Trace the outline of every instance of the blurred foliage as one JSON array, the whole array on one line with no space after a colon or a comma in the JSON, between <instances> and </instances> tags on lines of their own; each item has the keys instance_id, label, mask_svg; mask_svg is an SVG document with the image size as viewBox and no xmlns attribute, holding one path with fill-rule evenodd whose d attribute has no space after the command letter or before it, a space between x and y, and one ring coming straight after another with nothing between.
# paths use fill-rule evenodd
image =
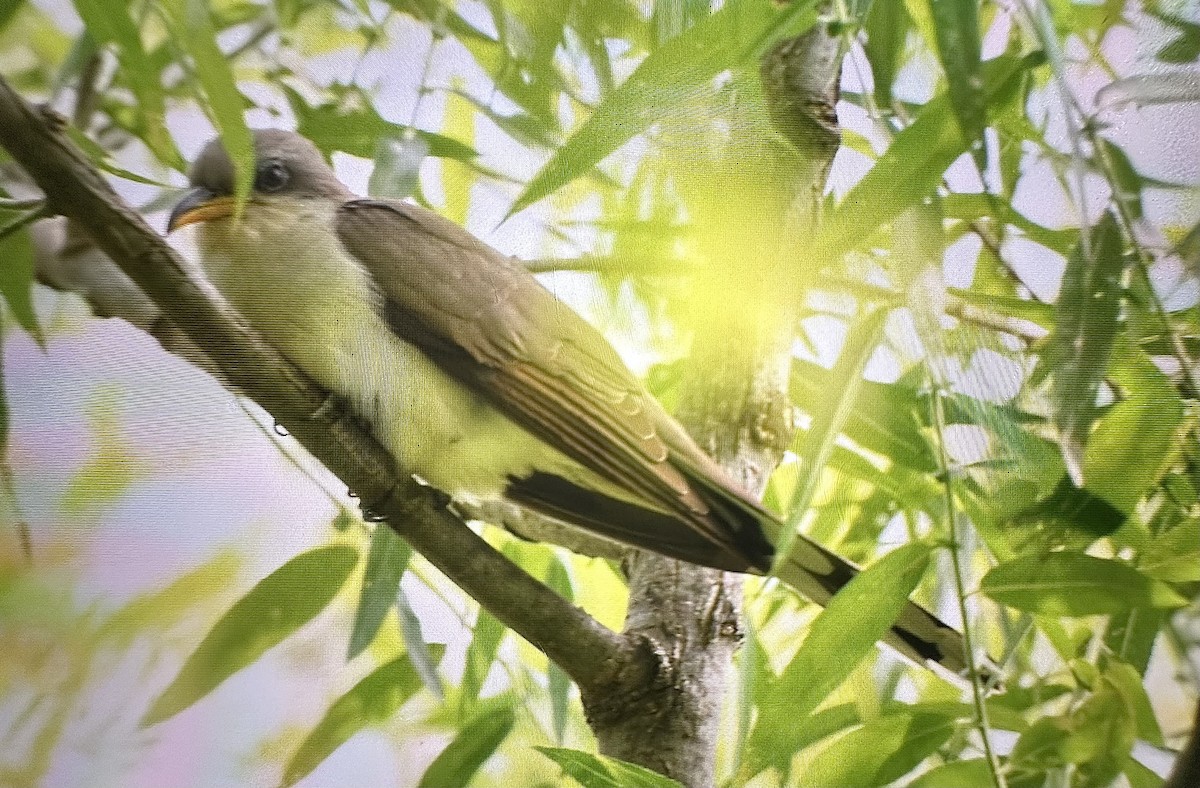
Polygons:
<instances>
[{"instance_id":1,"label":"blurred foliage","mask_svg":"<svg viewBox=\"0 0 1200 788\"><path fill-rule=\"evenodd\" d=\"M149 206L167 205L185 167L175 130L208 120L248 168L247 122L297 127L324 152L371 160L370 192L431 202L458 221L534 218L546 228L538 270L588 278L595 318L625 350L636 349L656 397L674 404L688 336L713 301L729 301L767 272L802 300L790 392L801 429L766 498L812 537L871 568L822 614L772 583L749 583L747 636L719 760L733 785L1091 786L1160 784L1136 748L1178 744L1181 728L1161 726L1163 679L1149 677L1155 652L1190 683L1187 628L1200 580L1200 318L1193 219L1179 226L1157 220L1142 201L1149 190L1195 204L1196 188L1144 176L1103 108L1077 97L1080 74L1107 75L1116 101L1171 102L1193 96L1174 82L1159 90L1109 58L1114 37L1165 32L1155 65L1187 68L1200 55L1200 22L1180 3L847 0L819 7L809 0L548 0L151 0L135 2L0 0L0 73L18 89L73 116L84 151L115 178L136 181ZM0 568L0 770L0 783L37 785L115 663L184 665L172 684L155 678L156 703L114 712L149 722L168 720L292 635L328 606L347 608L349 657L372 664L302 732L281 734L272 780L300 782L351 737L370 727L390 730L399 750L410 733L440 731L443 743L409 785L668 785L642 769L598 756L564 674L481 610L477 614L386 529L373 534L341 514L330 541L283 563L218 618L237 561L225 554L120 607L81 605L71 592L75 552L35 554L32 569L13 551ZM841 105L845 145L816 237L799 246L785 232L795 151L768 123L757 68L765 51L817 24L839 35L846 55ZM960 588L977 649L998 659L999 684L974 704L954 684L869 648L911 589L921 602L956 612ZM94 413L94 446L57 502L56 517L100 519L150 472L122 440L124 424ZM619 625L624 584L609 565L488 533L509 555L607 624ZM34 260L21 206L0 194L0 288L13 324L41 336L30 298ZM468 635L456 657L421 634L435 615L412 591L443 599ZM94 747L134 748L112 762L112 783L166 723L135 734L132 724L91 731ZM980 747L980 727L1016 743L990 760ZM714 271L727 273L719 293L696 289ZM1041 201L1067 206L1053 222Z\"/></svg>"}]
</instances>

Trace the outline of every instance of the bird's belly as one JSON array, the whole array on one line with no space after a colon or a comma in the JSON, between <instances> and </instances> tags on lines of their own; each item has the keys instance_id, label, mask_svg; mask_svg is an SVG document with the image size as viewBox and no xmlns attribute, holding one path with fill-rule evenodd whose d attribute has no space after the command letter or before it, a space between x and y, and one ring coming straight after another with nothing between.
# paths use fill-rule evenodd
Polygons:
<instances>
[{"instance_id":1,"label":"bird's belly","mask_svg":"<svg viewBox=\"0 0 1200 788\"><path fill-rule=\"evenodd\" d=\"M510 476L524 476L534 469L569 468L575 464L525 431L441 370L417 348L397 337L378 314L376 295L365 272L336 244L305 243L294 236L274 238L275 243L218 244L229 251L218 255L202 236L203 264L209 279L267 340L323 387L346 400L403 468L451 495L484 498L500 497ZM273 250L264 260L263 249Z\"/></svg>"}]
</instances>

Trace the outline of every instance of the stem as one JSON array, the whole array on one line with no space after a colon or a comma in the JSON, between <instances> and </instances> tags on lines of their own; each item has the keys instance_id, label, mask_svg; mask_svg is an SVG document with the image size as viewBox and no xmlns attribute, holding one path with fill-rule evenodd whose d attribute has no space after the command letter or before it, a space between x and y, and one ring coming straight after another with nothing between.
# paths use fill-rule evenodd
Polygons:
<instances>
[{"instance_id":1,"label":"stem","mask_svg":"<svg viewBox=\"0 0 1200 788\"><path fill-rule=\"evenodd\" d=\"M937 432L938 456L943 484L947 523L957 602L962 624L962 633L967 649L966 660L976 714L976 726L981 737L984 754L987 761L994 788L1008 788L997 756L992 748L990 740L990 726L980 674L975 662L970 617L966 602L967 593L959 547L955 499L953 489L953 479L945 439L945 419L942 399L943 389L936 373L931 368L930 379L934 387L933 403L935 428Z\"/></svg>"}]
</instances>

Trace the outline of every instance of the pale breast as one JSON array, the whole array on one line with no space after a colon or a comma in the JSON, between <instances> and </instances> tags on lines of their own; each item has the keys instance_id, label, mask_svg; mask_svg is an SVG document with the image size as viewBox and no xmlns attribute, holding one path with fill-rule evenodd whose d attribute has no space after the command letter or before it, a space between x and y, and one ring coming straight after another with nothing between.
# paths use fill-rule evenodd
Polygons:
<instances>
[{"instance_id":1,"label":"pale breast","mask_svg":"<svg viewBox=\"0 0 1200 788\"><path fill-rule=\"evenodd\" d=\"M240 224L225 219L203 226L198 237L202 265L211 281L265 338L324 387L348 400L405 468L447 492L485 498L498 497L510 475L523 476L533 468L573 467L575 463L541 443L445 374L417 349L397 337L379 316L378 297L366 272L341 248L332 229L332 206L308 200L302 209L280 210L258 205L248 206Z\"/></svg>"}]
</instances>

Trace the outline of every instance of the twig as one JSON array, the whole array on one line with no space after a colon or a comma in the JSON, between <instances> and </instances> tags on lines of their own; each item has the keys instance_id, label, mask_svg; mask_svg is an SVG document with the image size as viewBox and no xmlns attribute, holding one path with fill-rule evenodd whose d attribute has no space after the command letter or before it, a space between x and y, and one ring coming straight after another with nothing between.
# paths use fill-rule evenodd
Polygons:
<instances>
[{"instance_id":1,"label":"twig","mask_svg":"<svg viewBox=\"0 0 1200 788\"><path fill-rule=\"evenodd\" d=\"M1006 782L997 757L991 746L989 717L983 695L982 679L973 654L970 618L966 603L967 593L960 551L952 475L945 437L945 417L942 399L944 389L936 371L930 366L930 379L934 386L932 399L938 447L938 457L942 477L952 565L956 590L956 598L961 619L963 639L966 643L968 672L976 714L976 725L980 735L985 758L988 764L992 782L995 788L1006 788Z\"/></svg>"},{"instance_id":2,"label":"twig","mask_svg":"<svg viewBox=\"0 0 1200 788\"><path fill-rule=\"evenodd\" d=\"M66 137L62 117L28 105L0 78L0 143L46 194L49 205L77 223L201 349L217 363L233 386L260 404L317 458L366 500L375 501L391 527L490 612L553 659L581 686L603 686L630 647L625 640L524 572L443 507L434 492L401 473L398 486L394 459L356 423L321 410L327 394L243 325L209 285L192 278L182 258L120 198L82 152Z\"/></svg>"}]
</instances>

